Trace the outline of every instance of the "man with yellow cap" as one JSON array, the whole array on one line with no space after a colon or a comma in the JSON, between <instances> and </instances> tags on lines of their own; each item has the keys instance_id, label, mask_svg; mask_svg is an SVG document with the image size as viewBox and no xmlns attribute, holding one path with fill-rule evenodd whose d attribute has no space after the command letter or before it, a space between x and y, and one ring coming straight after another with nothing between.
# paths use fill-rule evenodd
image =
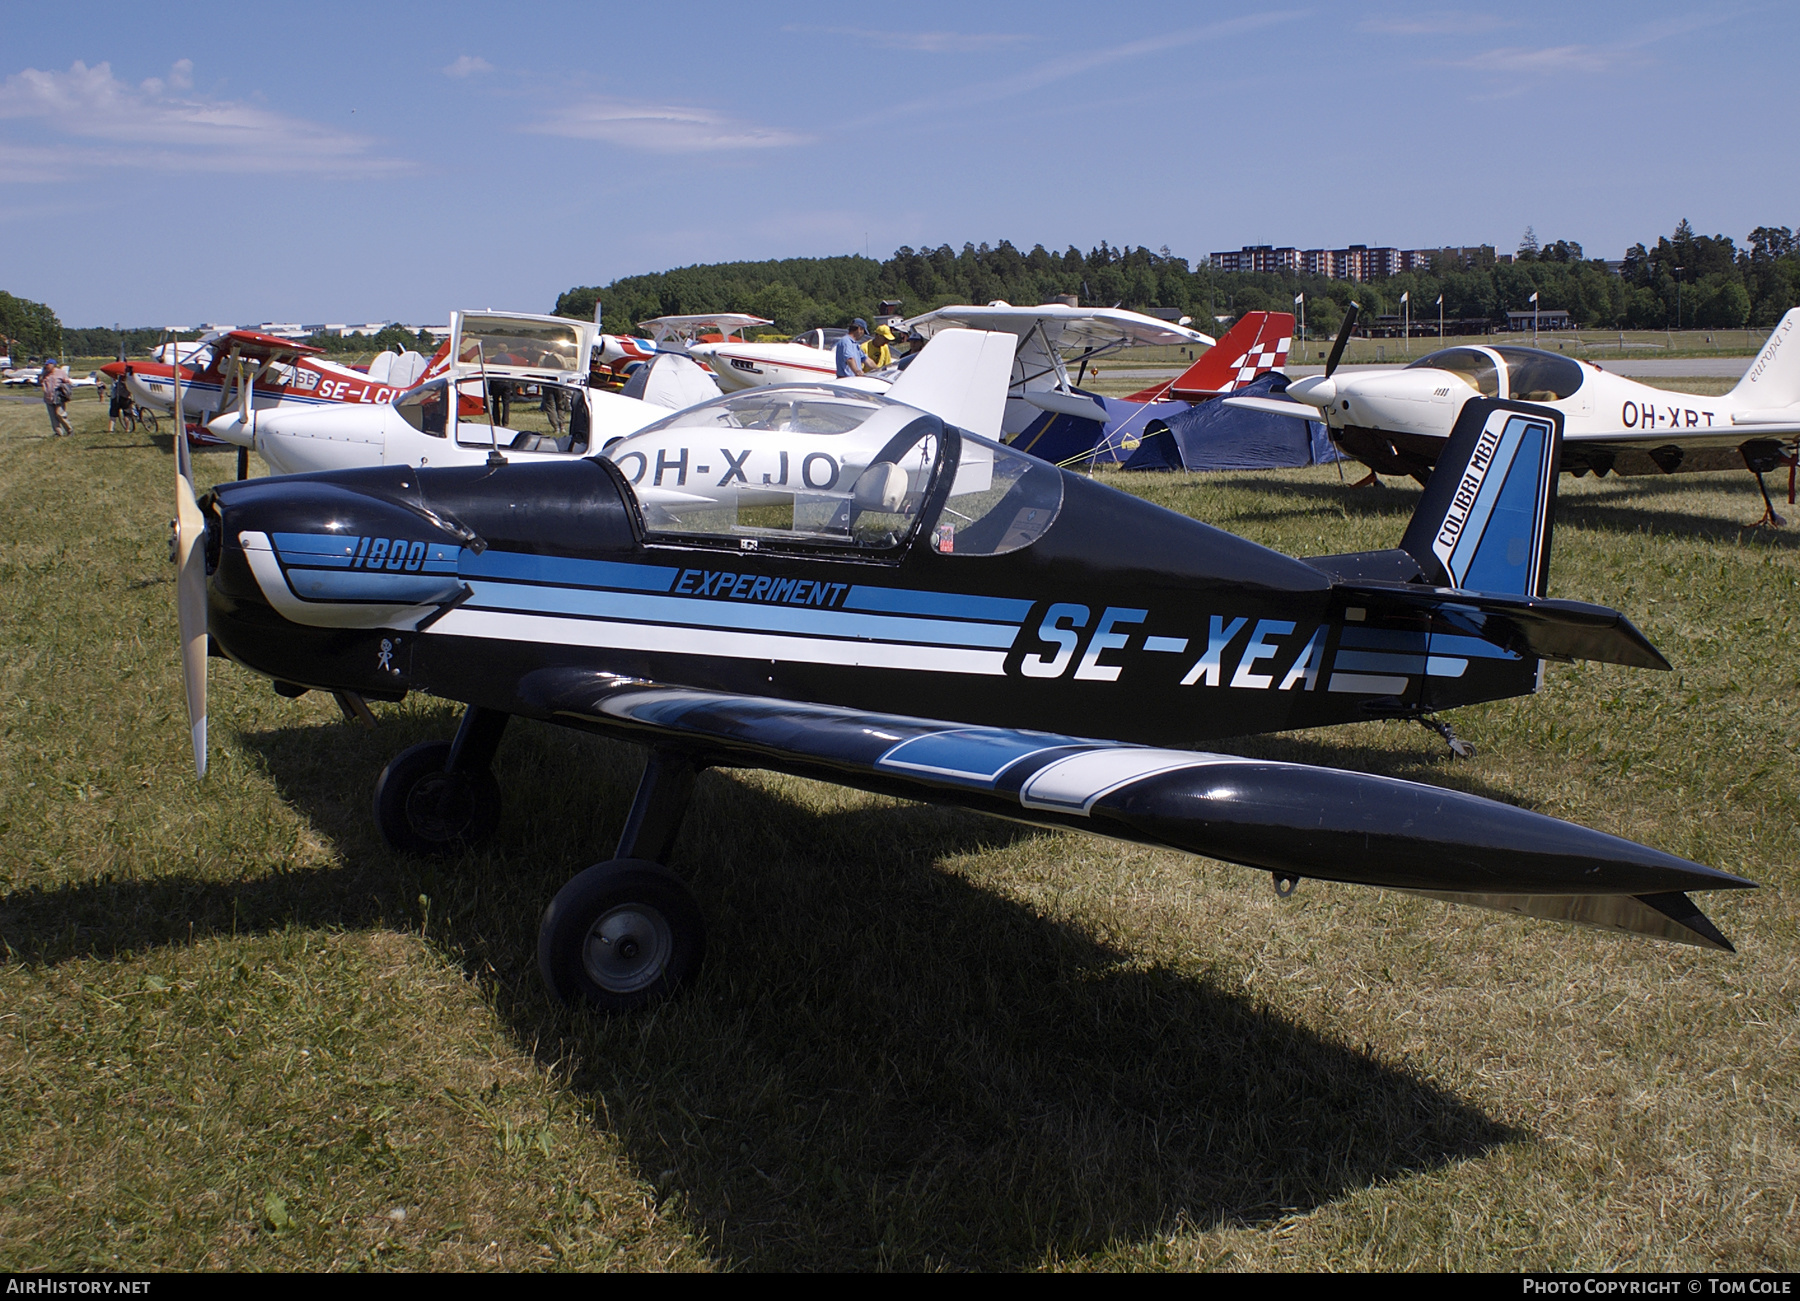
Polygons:
<instances>
[{"instance_id":1,"label":"man with yellow cap","mask_svg":"<svg viewBox=\"0 0 1800 1301\"><path fill-rule=\"evenodd\" d=\"M897 340L891 327L885 323L877 326L868 341L862 347L868 359L868 370L878 370L892 365L891 345Z\"/></svg>"}]
</instances>

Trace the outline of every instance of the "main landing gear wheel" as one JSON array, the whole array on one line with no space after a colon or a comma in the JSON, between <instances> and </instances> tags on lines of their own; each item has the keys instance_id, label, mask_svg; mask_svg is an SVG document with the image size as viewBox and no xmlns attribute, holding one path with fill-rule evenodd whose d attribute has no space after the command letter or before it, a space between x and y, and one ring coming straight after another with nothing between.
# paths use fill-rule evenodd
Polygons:
<instances>
[{"instance_id":1,"label":"main landing gear wheel","mask_svg":"<svg viewBox=\"0 0 1800 1301\"><path fill-rule=\"evenodd\" d=\"M473 846L490 837L498 825L502 799L496 779L487 769L455 773L444 771L452 749L448 741L431 741L412 746L390 759L377 781L374 794L374 816L382 837L393 850L418 854L450 854Z\"/></svg>"},{"instance_id":2,"label":"main landing gear wheel","mask_svg":"<svg viewBox=\"0 0 1800 1301\"><path fill-rule=\"evenodd\" d=\"M629 1013L673 992L698 971L705 951L705 929L700 910L687 886L663 866L646 860L614 859L587 868L564 885L546 909L540 927L538 953L541 974L553 995L567 1004L583 1001L607 1013Z\"/></svg>"}]
</instances>

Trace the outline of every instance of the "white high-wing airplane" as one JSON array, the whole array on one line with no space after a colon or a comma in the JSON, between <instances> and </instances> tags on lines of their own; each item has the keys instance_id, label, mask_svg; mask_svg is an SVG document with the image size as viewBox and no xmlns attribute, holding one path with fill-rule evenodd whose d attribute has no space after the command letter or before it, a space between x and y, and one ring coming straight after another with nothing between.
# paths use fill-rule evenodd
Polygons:
<instances>
[{"instance_id":1,"label":"white high-wing airplane","mask_svg":"<svg viewBox=\"0 0 1800 1301\"><path fill-rule=\"evenodd\" d=\"M1185 320L1173 323L1124 309L1085 308L1056 303L1021 308L997 301L984 306L947 306L907 320L906 327L929 338L947 327L1008 332L1016 338L1015 357L1004 422L1007 439L1026 429L1045 410L1107 422L1107 412L1090 397L1075 391L1088 366L1096 359L1130 346L1176 345L1212 347L1213 337L1188 328ZM1068 373L1071 365L1077 372L1073 381Z\"/></svg>"},{"instance_id":2,"label":"white high-wing airplane","mask_svg":"<svg viewBox=\"0 0 1800 1301\"><path fill-rule=\"evenodd\" d=\"M718 387L689 358L661 353L618 394L588 387L585 361L594 346L592 323L512 313L453 313L451 338L422 383L383 402L263 410L240 388L236 405L208 423L209 432L220 439L258 452L278 475L384 464L479 464L494 450L534 457L586 455L608 440L628 435L678 409L718 395Z\"/></svg>"},{"instance_id":3,"label":"white high-wing airplane","mask_svg":"<svg viewBox=\"0 0 1800 1301\"><path fill-rule=\"evenodd\" d=\"M823 346L825 331L808 331L788 341L751 341L741 338L743 330L752 325L766 325L774 323L756 317L722 315L700 318L668 317L640 323L640 328L665 330L670 322L716 326L713 332L724 336L718 339L698 339L684 345L689 355L707 364L717 376L722 391L730 392L775 384L836 382L836 364L833 349Z\"/></svg>"},{"instance_id":4,"label":"white high-wing airplane","mask_svg":"<svg viewBox=\"0 0 1800 1301\"><path fill-rule=\"evenodd\" d=\"M1746 467L1758 477L1767 508L1761 524L1780 524L1761 476L1792 459L1800 445L1800 307L1786 313L1736 387L1724 395L1706 396L1653 388L1559 353L1508 345L1458 345L1438 350L1403 368L1334 375L1351 316L1323 375L1296 380L1286 391L1289 399L1225 398L1227 404L1328 422L1333 440L1376 473L1427 476L1466 402L1477 396L1509 398L1553 406L1564 414L1563 470L1575 473L1638 475Z\"/></svg>"},{"instance_id":5,"label":"white high-wing airplane","mask_svg":"<svg viewBox=\"0 0 1800 1301\"><path fill-rule=\"evenodd\" d=\"M1154 345L1212 345L1212 337L1173 323L1126 310L1070 307L1062 303L1020 308L996 301L985 306L947 306L903 322L901 327L929 338L947 327L1013 334L1015 341L1015 365L1003 429L1006 438L1020 433L1045 409L1106 421L1106 413L1091 399L1072 390L1090 361L1124 347ZM854 380L837 380L834 351L798 340L821 333L815 331L787 343L726 340L689 345L688 354L708 362L726 392L773 384L824 382L882 392L900 371L892 369ZM665 322L716 323L723 332L727 317L665 318L642 323L642 328L661 327ZM1068 371L1075 366L1078 379L1071 381Z\"/></svg>"}]
</instances>

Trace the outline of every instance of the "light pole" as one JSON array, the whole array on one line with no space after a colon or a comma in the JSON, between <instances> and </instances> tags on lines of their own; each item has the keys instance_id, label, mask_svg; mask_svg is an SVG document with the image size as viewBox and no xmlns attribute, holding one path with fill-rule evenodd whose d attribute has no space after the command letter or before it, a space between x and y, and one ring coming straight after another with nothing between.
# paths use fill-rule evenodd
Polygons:
<instances>
[{"instance_id":1,"label":"light pole","mask_svg":"<svg viewBox=\"0 0 1800 1301\"><path fill-rule=\"evenodd\" d=\"M1673 269L1676 273L1677 285L1677 316L1676 327L1680 329L1682 316L1681 307L1681 284L1680 275L1686 268L1678 266Z\"/></svg>"},{"instance_id":2,"label":"light pole","mask_svg":"<svg viewBox=\"0 0 1800 1301\"><path fill-rule=\"evenodd\" d=\"M1441 342L1444 336L1444 302L1441 292L1436 301L1439 311L1439 337Z\"/></svg>"}]
</instances>

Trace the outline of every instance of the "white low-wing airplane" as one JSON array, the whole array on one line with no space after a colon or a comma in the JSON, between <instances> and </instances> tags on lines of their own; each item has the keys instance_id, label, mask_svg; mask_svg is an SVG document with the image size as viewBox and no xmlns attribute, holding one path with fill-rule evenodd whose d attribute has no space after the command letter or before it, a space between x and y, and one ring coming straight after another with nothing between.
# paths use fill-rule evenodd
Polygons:
<instances>
[{"instance_id":1,"label":"white low-wing airplane","mask_svg":"<svg viewBox=\"0 0 1800 1301\"><path fill-rule=\"evenodd\" d=\"M1003 429L1008 439L1026 429L1045 410L1106 422L1108 413L1090 397L1074 391L1086 369L1097 358L1131 346L1212 346L1216 340L1179 322L1170 322L1123 309L1083 308L1054 303L1021 308L997 301L986 306L947 306L905 321L906 327L929 338L947 327L1007 332L1016 339L1013 371ZM1070 380L1069 368L1075 367L1076 379Z\"/></svg>"},{"instance_id":2,"label":"white low-wing airplane","mask_svg":"<svg viewBox=\"0 0 1800 1301\"><path fill-rule=\"evenodd\" d=\"M1508 345L1460 345L1438 350L1403 368L1335 375L1351 316L1323 375L1296 380L1286 391L1289 399L1225 398L1229 405L1327 421L1334 441L1376 473L1428 476L1466 401L1479 396L1525 400L1551 406L1565 414L1562 469L1575 473L1638 475L1746 467L1758 477L1767 510L1761 523L1780 524L1761 476L1794 457L1800 437L1800 307L1786 313L1736 387L1724 395L1706 396L1653 388L1560 353Z\"/></svg>"}]
</instances>

